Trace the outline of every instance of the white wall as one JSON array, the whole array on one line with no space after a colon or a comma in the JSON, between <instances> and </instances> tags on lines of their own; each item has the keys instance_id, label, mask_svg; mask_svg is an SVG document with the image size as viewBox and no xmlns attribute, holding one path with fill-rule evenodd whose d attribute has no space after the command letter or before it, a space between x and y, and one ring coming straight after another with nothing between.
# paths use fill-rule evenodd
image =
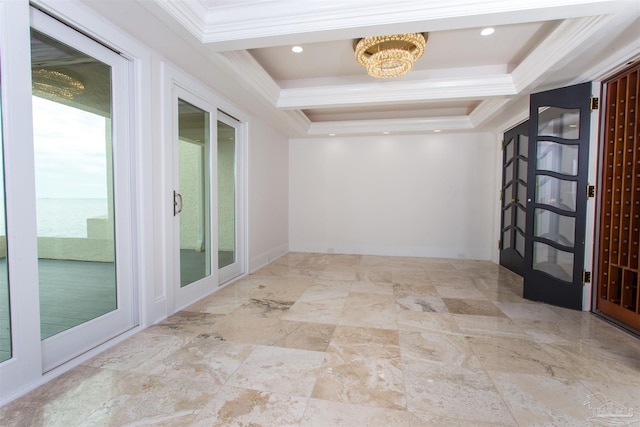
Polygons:
<instances>
[{"instance_id":1,"label":"white wall","mask_svg":"<svg viewBox=\"0 0 640 427\"><path fill-rule=\"evenodd\" d=\"M290 144L290 251L302 251L482 259L492 259L497 240L494 225L496 187L496 163L498 146L492 133L406 135L405 136L345 137L291 139Z\"/></svg>"},{"instance_id":2,"label":"white wall","mask_svg":"<svg viewBox=\"0 0 640 427\"><path fill-rule=\"evenodd\" d=\"M289 150L287 137L279 133L262 121L256 119L251 122L249 145L249 198L248 202L249 220L249 271L254 271L265 264L288 252L289 244L288 224L289 218L288 212L289 158Z\"/></svg>"}]
</instances>

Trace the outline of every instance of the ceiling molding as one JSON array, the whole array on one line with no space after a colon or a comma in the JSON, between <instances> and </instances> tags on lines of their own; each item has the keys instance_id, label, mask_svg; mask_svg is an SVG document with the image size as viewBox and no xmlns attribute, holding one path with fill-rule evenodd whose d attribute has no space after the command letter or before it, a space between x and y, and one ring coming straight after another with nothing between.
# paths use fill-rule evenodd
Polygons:
<instances>
[{"instance_id":1,"label":"ceiling molding","mask_svg":"<svg viewBox=\"0 0 640 427\"><path fill-rule=\"evenodd\" d=\"M452 117L420 118L416 119L399 119L373 120L316 122L311 123L308 131L308 135L320 135L325 136L331 133L339 135L344 134L380 134L384 132L397 133L407 133L424 132L438 130L468 130L474 128L468 116L454 116Z\"/></svg>"},{"instance_id":2,"label":"ceiling molding","mask_svg":"<svg viewBox=\"0 0 640 427\"><path fill-rule=\"evenodd\" d=\"M485 122L501 111L505 105L509 102L509 98L493 98L495 99L484 100L473 110L469 116L471 122L474 128L481 126Z\"/></svg>"},{"instance_id":3,"label":"ceiling molding","mask_svg":"<svg viewBox=\"0 0 640 427\"><path fill-rule=\"evenodd\" d=\"M252 56L248 51L234 51L232 52L225 52L216 54L219 59L231 70L233 71L234 75L239 76L249 85L254 88L257 92L274 106L277 104L280 94L280 87Z\"/></svg>"},{"instance_id":4,"label":"ceiling molding","mask_svg":"<svg viewBox=\"0 0 640 427\"><path fill-rule=\"evenodd\" d=\"M281 112L286 115L289 122L294 126L296 130L302 134L307 134L309 129L312 122L308 118L302 111L296 110L286 110Z\"/></svg>"},{"instance_id":5,"label":"ceiling molding","mask_svg":"<svg viewBox=\"0 0 640 427\"><path fill-rule=\"evenodd\" d=\"M597 37L597 33L612 17L608 15L582 18L563 21L559 26L516 67L511 74L518 94L536 82L536 80L546 73L562 60L566 60L579 47L592 37Z\"/></svg>"},{"instance_id":6,"label":"ceiling molding","mask_svg":"<svg viewBox=\"0 0 640 427\"><path fill-rule=\"evenodd\" d=\"M174 1L154 0L155 4L159 6L168 14L179 23L201 42L204 42L204 30L207 26L206 22L200 17L205 17L208 15L208 11L201 2L188 2Z\"/></svg>"},{"instance_id":7,"label":"ceiling molding","mask_svg":"<svg viewBox=\"0 0 640 427\"><path fill-rule=\"evenodd\" d=\"M415 102L445 99L481 99L486 97L515 95L516 91L510 74L499 75L417 81L380 82L350 85L339 85L319 87L282 89L276 106L281 109L304 109L324 107L336 107L363 104L378 104L408 102Z\"/></svg>"},{"instance_id":8,"label":"ceiling molding","mask_svg":"<svg viewBox=\"0 0 640 427\"><path fill-rule=\"evenodd\" d=\"M363 37L362 28L367 28L368 35L378 35L388 31L397 32L437 31L484 25L489 22L492 26L508 23L561 19L607 13L623 1L603 0L490 0L407 0L392 2L385 0L368 0L365 8L358 2L328 2L324 0L272 0L208 7L201 1L177 1L155 0L159 6L185 27L200 41L212 44L216 51L245 49L280 44L293 35L302 43L333 40L337 39L334 33L339 32L338 38L352 38Z\"/></svg>"}]
</instances>

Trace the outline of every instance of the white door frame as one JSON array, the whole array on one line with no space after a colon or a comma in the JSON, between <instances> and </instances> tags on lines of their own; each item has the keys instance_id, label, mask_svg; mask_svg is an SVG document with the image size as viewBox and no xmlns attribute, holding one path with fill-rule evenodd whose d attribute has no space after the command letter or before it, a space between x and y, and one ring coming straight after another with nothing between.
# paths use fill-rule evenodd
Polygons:
<instances>
[{"instance_id":1,"label":"white door frame","mask_svg":"<svg viewBox=\"0 0 640 427\"><path fill-rule=\"evenodd\" d=\"M167 314L172 314L216 291L221 283L231 283L226 281L221 281L217 258L218 242L217 226L218 222L217 207L217 159L216 152L218 109L238 119L236 144L238 152L236 157L237 177L237 230L238 236L237 247L239 274L234 273L235 279L247 273L247 188L247 148L249 121L249 116L241 110L221 98L207 86L175 66L167 62L163 62L161 68L163 91L164 126L162 130L163 140L163 164L165 172L163 187L162 204L164 208L161 214L166 231L165 246L164 286L167 302ZM211 281L206 278L180 289L179 254L179 222L173 215L173 192L176 188L178 170L177 144L178 138L177 103L178 97L210 113L211 151L210 162L210 188L215 190L210 193L211 208L210 212L211 228Z\"/></svg>"}]
</instances>

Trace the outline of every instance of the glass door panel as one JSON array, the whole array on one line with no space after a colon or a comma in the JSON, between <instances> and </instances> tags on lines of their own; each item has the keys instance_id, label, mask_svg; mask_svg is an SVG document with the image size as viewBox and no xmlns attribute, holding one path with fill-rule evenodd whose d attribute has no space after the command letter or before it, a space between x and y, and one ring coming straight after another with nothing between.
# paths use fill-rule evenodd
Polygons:
<instances>
[{"instance_id":1,"label":"glass door panel","mask_svg":"<svg viewBox=\"0 0 640 427\"><path fill-rule=\"evenodd\" d=\"M223 122L218 120L218 139L217 143L218 157L218 257L219 263L217 267L221 269L236 262L236 173L236 162L235 158L236 136L235 128Z\"/></svg>"},{"instance_id":2,"label":"glass door panel","mask_svg":"<svg viewBox=\"0 0 640 427\"><path fill-rule=\"evenodd\" d=\"M33 29L32 34L32 56L34 151L36 191L41 329L41 339L45 339L117 309L117 301L113 198L111 121L111 67L77 50L63 44Z\"/></svg>"},{"instance_id":3,"label":"glass door panel","mask_svg":"<svg viewBox=\"0 0 640 427\"><path fill-rule=\"evenodd\" d=\"M525 238L524 293L525 298L576 309L582 308L582 273L584 261L584 243L586 228L586 194L590 125L590 111L591 83L578 85L530 95L530 109L529 158L537 160L529 165L527 203Z\"/></svg>"},{"instance_id":4,"label":"glass door panel","mask_svg":"<svg viewBox=\"0 0 640 427\"><path fill-rule=\"evenodd\" d=\"M31 61L34 165L37 235L39 303L43 370L47 371L135 326L136 312L134 303L132 259L132 228L131 161L129 117L129 63L124 57L33 8L31 14Z\"/></svg>"},{"instance_id":5,"label":"glass door panel","mask_svg":"<svg viewBox=\"0 0 640 427\"><path fill-rule=\"evenodd\" d=\"M0 110L0 363L12 358L12 344L10 306L10 297L8 274L8 265L6 235L6 225L4 183L4 164L2 130L2 119Z\"/></svg>"},{"instance_id":6,"label":"glass door panel","mask_svg":"<svg viewBox=\"0 0 640 427\"><path fill-rule=\"evenodd\" d=\"M244 273L244 261L242 249L243 236L242 218L243 211L241 177L242 165L239 161L242 152L240 139L241 131L240 122L221 111L218 111L217 138L218 220L218 249L219 271L219 284L222 284Z\"/></svg>"},{"instance_id":7,"label":"glass door panel","mask_svg":"<svg viewBox=\"0 0 640 427\"><path fill-rule=\"evenodd\" d=\"M505 142L503 153L502 216L501 223L502 227L502 238L500 244L500 264L516 273L522 274L523 253L521 236L525 229L524 217L523 213L526 205L527 177L527 166L528 162L527 153L528 139L527 134L528 126L526 122L506 132L503 137Z\"/></svg>"},{"instance_id":8,"label":"glass door panel","mask_svg":"<svg viewBox=\"0 0 640 427\"><path fill-rule=\"evenodd\" d=\"M211 275L210 183L209 152L210 146L209 113L181 99L178 99L179 157L179 191L177 203L180 205L179 216L180 254L180 286L184 287Z\"/></svg>"}]
</instances>

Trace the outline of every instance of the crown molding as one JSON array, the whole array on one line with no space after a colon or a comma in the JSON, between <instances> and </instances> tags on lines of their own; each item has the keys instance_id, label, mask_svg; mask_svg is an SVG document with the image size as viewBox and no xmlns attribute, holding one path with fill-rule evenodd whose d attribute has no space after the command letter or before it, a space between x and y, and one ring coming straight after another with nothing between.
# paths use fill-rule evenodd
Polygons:
<instances>
[{"instance_id":1,"label":"crown molding","mask_svg":"<svg viewBox=\"0 0 640 427\"><path fill-rule=\"evenodd\" d=\"M585 44L590 37L597 37L597 32L613 17L609 15L602 15L568 20L564 21L523 60L511 73L517 92L522 92L532 85L542 76L562 60L566 61L579 47L586 50Z\"/></svg>"},{"instance_id":2,"label":"crown molding","mask_svg":"<svg viewBox=\"0 0 640 427\"><path fill-rule=\"evenodd\" d=\"M278 85L253 57L248 51L233 51L229 52L216 53L217 57L236 75L239 76L265 99L275 106L279 98L281 89Z\"/></svg>"},{"instance_id":3,"label":"crown molding","mask_svg":"<svg viewBox=\"0 0 640 427\"><path fill-rule=\"evenodd\" d=\"M331 133L338 134L379 134L384 132L397 133L417 133L438 130L468 130L474 128L468 116L453 116L451 117L421 118L417 119L398 119L376 120L335 121L323 122L312 122L309 127L308 134L316 136L320 135L325 136Z\"/></svg>"},{"instance_id":4,"label":"crown molding","mask_svg":"<svg viewBox=\"0 0 640 427\"><path fill-rule=\"evenodd\" d=\"M287 118L289 122L299 134L308 134L309 129L312 123L308 118L302 111L296 110L288 110L286 111L281 111Z\"/></svg>"},{"instance_id":5,"label":"crown molding","mask_svg":"<svg viewBox=\"0 0 640 427\"><path fill-rule=\"evenodd\" d=\"M327 108L362 104L378 104L402 102L416 102L445 99L475 99L489 97L515 95L516 91L510 74L499 75L418 81L379 82L362 84L282 89L276 107L283 109Z\"/></svg>"},{"instance_id":6,"label":"crown molding","mask_svg":"<svg viewBox=\"0 0 640 427\"><path fill-rule=\"evenodd\" d=\"M625 1L613 0L500 0L407 0L391 2L387 0L369 0L363 9L361 2L329 2L325 0L274 0L207 7L203 1L154 0L157 4L192 33L200 41L213 44L216 51L246 49L252 47L263 47L281 44L283 39L295 35L301 43L361 37L362 27L369 29L368 35L377 35L387 32L399 32L440 31L472 26L481 26L490 21L494 25L555 19L563 19L609 13Z\"/></svg>"},{"instance_id":7,"label":"crown molding","mask_svg":"<svg viewBox=\"0 0 640 427\"><path fill-rule=\"evenodd\" d=\"M481 126L485 122L493 117L497 113L509 102L509 98L493 98L495 99L484 100L473 110L469 116L471 122L474 128Z\"/></svg>"}]
</instances>

